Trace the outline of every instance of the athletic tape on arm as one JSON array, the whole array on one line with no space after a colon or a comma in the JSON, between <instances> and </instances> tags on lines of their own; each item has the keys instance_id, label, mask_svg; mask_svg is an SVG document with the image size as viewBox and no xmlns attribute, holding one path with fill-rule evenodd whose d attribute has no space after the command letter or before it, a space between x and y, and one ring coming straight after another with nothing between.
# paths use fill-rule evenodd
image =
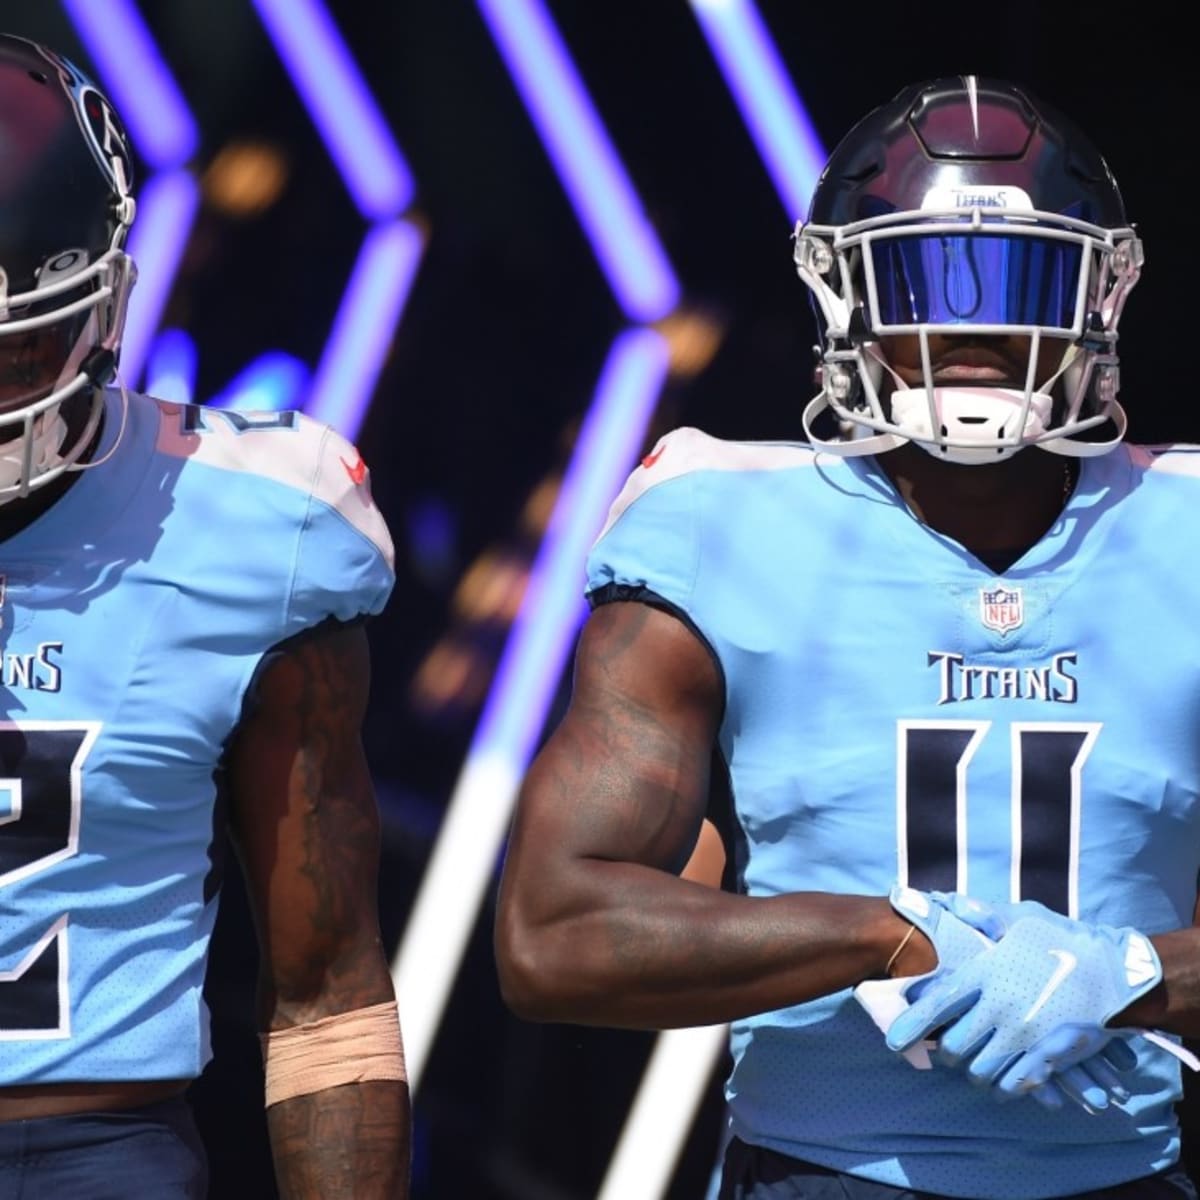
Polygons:
<instances>
[{"instance_id":1,"label":"athletic tape on arm","mask_svg":"<svg viewBox=\"0 0 1200 1200\"><path fill-rule=\"evenodd\" d=\"M378 1080L407 1081L407 1077L396 1002L392 1001L323 1018L316 1021L259 1035L265 1070L265 1098L267 1107L294 1097L349 1084Z\"/></svg>"}]
</instances>

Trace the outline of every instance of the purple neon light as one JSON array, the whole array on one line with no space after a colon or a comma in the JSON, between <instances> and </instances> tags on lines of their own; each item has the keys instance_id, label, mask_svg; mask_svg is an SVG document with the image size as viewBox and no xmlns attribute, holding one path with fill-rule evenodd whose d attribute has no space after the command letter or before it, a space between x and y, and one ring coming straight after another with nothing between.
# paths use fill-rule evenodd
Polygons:
<instances>
[{"instance_id":1,"label":"purple neon light","mask_svg":"<svg viewBox=\"0 0 1200 1200\"><path fill-rule=\"evenodd\" d=\"M181 166L195 153L198 143L197 127L176 83L132 0L61 0L97 68L104 89L122 117L141 157L154 171Z\"/></svg>"},{"instance_id":2,"label":"purple neon light","mask_svg":"<svg viewBox=\"0 0 1200 1200\"><path fill-rule=\"evenodd\" d=\"M194 395L197 366L197 351L194 341L185 330L174 328L161 331L154 340L147 357L145 386L148 393L161 399L182 404L192 403Z\"/></svg>"},{"instance_id":3,"label":"purple neon light","mask_svg":"<svg viewBox=\"0 0 1200 1200\"><path fill-rule=\"evenodd\" d=\"M787 212L789 223L806 216L813 191L827 155L753 0L689 0L695 14Z\"/></svg>"},{"instance_id":4,"label":"purple neon light","mask_svg":"<svg viewBox=\"0 0 1200 1200\"><path fill-rule=\"evenodd\" d=\"M669 349L664 339L651 329L622 331L611 348L592 403L581 428L576 446L471 746L470 757L498 753L522 771L532 757L575 634L584 616L582 565L615 494L632 467L669 369Z\"/></svg>"},{"instance_id":5,"label":"purple neon light","mask_svg":"<svg viewBox=\"0 0 1200 1200\"><path fill-rule=\"evenodd\" d=\"M199 187L194 177L185 168L158 174L149 180L141 191L138 202L138 212L130 234L128 249L138 266L138 281L132 292L121 353L121 372L128 385L137 386L150 344L168 297L199 202Z\"/></svg>"},{"instance_id":6,"label":"purple neon light","mask_svg":"<svg viewBox=\"0 0 1200 1200\"><path fill-rule=\"evenodd\" d=\"M309 368L299 359L283 351L273 350L260 355L238 373L222 391L207 402L208 407L254 411L282 411L299 407L301 396L309 378Z\"/></svg>"},{"instance_id":7,"label":"purple neon light","mask_svg":"<svg viewBox=\"0 0 1200 1200\"><path fill-rule=\"evenodd\" d=\"M315 0L252 0L260 18L362 215L371 221L395 217L408 207L416 191L412 176L341 35L323 5Z\"/></svg>"},{"instance_id":8,"label":"purple neon light","mask_svg":"<svg viewBox=\"0 0 1200 1200\"><path fill-rule=\"evenodd\" d=\"M645 322L660 319L676 307L680 296L679 283L554 24L540 0L476 0L620 306L631 320Z\"/></svg>"},{"instance_id":9,"label":"purple neon light","mask_svg":"<svg viewBox=\"0 0 1200 1200\"><path fill-rule=\"evenodd\" d=\"M306 408L309 415L331 425L352 441L356 440L395 329L399 321L420 260L423 238L415 225L399 220L375 226L366 235L317 370Z\"/></svg>"}]
</instances>

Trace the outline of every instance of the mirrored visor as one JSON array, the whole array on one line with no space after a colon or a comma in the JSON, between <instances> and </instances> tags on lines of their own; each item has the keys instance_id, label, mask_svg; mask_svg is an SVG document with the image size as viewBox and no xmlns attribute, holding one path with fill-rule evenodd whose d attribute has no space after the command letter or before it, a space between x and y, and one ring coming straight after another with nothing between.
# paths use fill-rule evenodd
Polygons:
<instances>
[{"instance_id":1,"label":"mirrored visor","mask_svg":"<svg viewBox=\"0 0 1200 1200\"><path fill-rule=\"evenodd\" d=\"M967 235L932 234L881 238L870 243L878 303L877 321L882 324L1017 325L1070 328L1074 323L1083 248L1079 242L1030 236L992 235L975 232Z\"/></svg>"}]
</instances>

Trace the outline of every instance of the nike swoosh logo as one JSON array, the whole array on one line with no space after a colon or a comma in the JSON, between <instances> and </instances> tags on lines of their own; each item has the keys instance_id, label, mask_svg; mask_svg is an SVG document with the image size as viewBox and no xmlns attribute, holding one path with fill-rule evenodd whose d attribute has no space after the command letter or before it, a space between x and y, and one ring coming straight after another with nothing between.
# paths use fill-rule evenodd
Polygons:
<instances>
[{"instance_id":1,"label":"nike swoosh logo","mask_svg":"<svg viewBox=\"0 0 1200 1200\"><path fill-rule=\"evenodd\" d=\"M656 450L644 457L641 464L644 468L649 469L657 462L665 449L665 446L659 446Z\"/></svg>"},{"instance_id":2,"label":"nike swoosh logo","mask_svg":"<svg viewBox=\"0 0 1200 1200\"><path fill-rule=\"evenodd\" d=\"M360 455L354 464L347 463L344 458L339 458L350 479L355 486L361 486L366 478L367 468L364 460Z\"/></svg>"},{"instance_id":3,"label":"nike swoosh logo","mask_svg":"<svg viewBox=\"0 0 1200 1200\"><path fill-rule=\"evenodd\" d=\"M1052 995L1063 982L1077 967L1077 958L1072 952L1060 949L1051 949L1047 953L1059 960L1059 964L1048 979L1042 991L1022 1019L1025 1023L1030 1021L1050 999Z\"/></svg>"}]
</instances>

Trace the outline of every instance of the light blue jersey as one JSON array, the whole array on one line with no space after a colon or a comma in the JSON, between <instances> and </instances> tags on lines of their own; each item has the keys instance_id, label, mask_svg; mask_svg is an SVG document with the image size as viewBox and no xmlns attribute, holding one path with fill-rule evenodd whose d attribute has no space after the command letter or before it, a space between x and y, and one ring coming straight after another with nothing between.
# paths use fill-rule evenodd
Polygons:
<instances>
[{"instance_id":1,"label":"light blue jersey","mask_svg":"<svg viewBox=\"0 0 1200 1200\"><path fill-rule=\"evenodd\" d=\"M1160 932L1192 924L1200 853L1200 447L1122 448L1083 462L1077 490L1050 532L1001 577L911 516L873 459L841 459L793 445L724 443L684 428L668 436L628 481L588 562L588 589L600 599L647 589L678 610L708 642L724 674L727 703L718 739L730 772L747 892L757 897L804 891L881 895L895 880L997 900L1032 898L1080 918ZM890 1184L988 1200L1062 1196L1150 1174L1178 1158L1179 1064L1142 1040L1129 1104L1093 1117L1074 1107L1052 1114L1030 1099L1003 1105L949 1068L919 1071L894 1054L848 990L815 1002L738 1021L732 1028L733 1070L727 1086L734 1133L748 1142Z\"/></svg>"},{"instance_id":2,"label":"light blue jersey","mask_svg":"<svg viewBox=\"0 0 1200 1200\"><path fill-rule=\"evenodd\" d=\"M208 1018L201 994L220 880L213 853L219 834L222 753L238 721L254 673L268 649L330 617L346 621L381 610L393 585L390 542L357 452L334 431L296 414L238 414L169 404L130 394L123 435L121 397L110 393L97 460L52 508L0 548L0 1086L71 1081L185 1078L197 1075L209 1057Z\"/></svg>"}]
</instances>

